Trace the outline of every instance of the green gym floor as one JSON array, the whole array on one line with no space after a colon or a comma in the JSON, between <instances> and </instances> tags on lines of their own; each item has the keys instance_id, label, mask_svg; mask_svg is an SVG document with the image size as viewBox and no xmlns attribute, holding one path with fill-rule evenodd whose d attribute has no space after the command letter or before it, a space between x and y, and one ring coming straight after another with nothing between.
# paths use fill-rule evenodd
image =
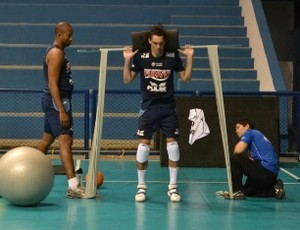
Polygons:
<instances>
[{"instance_id":1,"label":"green gym floor","mask_svg":"<svg viewBox=\"0 0 300 230\"><path fill-rule=\"evenodd\" d=\"M237 229L241 230L254 229L299 229L300 221L299 215L300 207L300 182L288 173L281 171L280 176L285 183L286 195L285 199L279 200L272 198L248 198L244 200L225 200L214 193L220 190L228 190L226 168L181 168L179 172L178 183L183 200L179 203L171 203L167 198L168 169L160 166L160 162L156 160L150 161L147 176L148 186L147 201L143 203L135 203L134 198L136 187L136 172L134 160L125 158L103 158L99 164L105 178L104 184L97 191L97 199L77 199L71 200L66 198L66 180L65 175L56 175L54 187L48 197L38 205L33 207L21 207L10 204L4 198L0 198L0 230L7 230L95 230L119 230L160 230L227 229ZM292 163L282 163L281 167L294 175L300 176L299 162ZM81 166L86 173L88 165L88 160L81 160Z\"/></svg>"}]
</instances>

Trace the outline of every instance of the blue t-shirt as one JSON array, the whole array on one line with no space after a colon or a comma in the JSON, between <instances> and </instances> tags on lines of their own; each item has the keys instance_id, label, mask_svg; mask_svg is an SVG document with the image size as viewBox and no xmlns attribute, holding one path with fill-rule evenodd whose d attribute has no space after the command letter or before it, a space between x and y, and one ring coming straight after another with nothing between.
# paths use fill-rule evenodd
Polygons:
<instances>
[{"instance_id":1,"label":"blue t-shirt","mask_svg":"<svg viewBox=\"0 0 300 230\"><path fill-rule=\"evenodd\" d=\"M142 97L141 109L151 108L156 107L175 107L174 88L174 72L179 72L184 70L181 59L179 56L178 52L165 52L163 56L157 58L152 56L151 52L149 51L147 52L139 52L134 56L132 65L131 70L135 72L140 72L140 86Z\"/></svg>"},{"instance_id":2,"label":"blue t-shirt","mask_svg":"<svg viewBox=\"0 0 300 230\"><path fill-rule=\"evenodd\" d=\"M58 86L62 98L66 98L70 100L71 100L73 89L73 81L70 62L67 56L65 55L64 59L64 63L61 69L61 70L58 82ZM45 85L44 90L46 96L51 96L50 91L48 87L48 67L45 61L45 58L51 49L56 48L60 48L54 45L52 45L48 47L48 48L43 59L43 68Z\"/></svg>"},{"instance_id":3,"label":"blue t-shirt","mask_svg":"<svg viewBox=\"0 0 300 230\"><path fill-rule=\"evenodd\" d=\"M252 129L248 130L242 135L241 140L242 141L248 144L249 156L252 159L260 162L264 168L265 168L272 172L276 175L278 175L279 169L279 160L274 148L270 141L259 131L257 130L250 130Z\"/></svg>"}]
</instances>

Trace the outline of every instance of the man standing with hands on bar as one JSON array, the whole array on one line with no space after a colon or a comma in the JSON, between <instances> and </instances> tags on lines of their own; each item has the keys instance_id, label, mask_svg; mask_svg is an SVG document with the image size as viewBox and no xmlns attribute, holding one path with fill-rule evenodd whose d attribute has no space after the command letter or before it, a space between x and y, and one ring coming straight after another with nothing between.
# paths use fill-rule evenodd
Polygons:
<instances>
[{"instance_id":1,"label":"man standing with hands on bar","mask_svg":"<svg viewBox=\"0 0 300 230\"><path fill-rule=\"evenodd\" d=\"M147 37L150 47L148 51L132 51L130 47L125 47L123 53L124 61L123 78L125 84L131 83L140 71L140 87L142 95L142 100L139 115L137 134L140 140L136 155L138 180L137 191L134 199L138 202L142 202L146 200L147 187L145 181L145 177L148 164L148 160L150 149L150 142L155 131L160 128L166 138L167 146L166 146L169 159L169 182L167 194L172 202L181 202L181 197L178 191L177 183L178 165L180 154L177 138L179 136L178 117L176 111L176 105L174 95L174 72L177 72L182 81L189 82L191 78L192 68L192 62L194 51L191 45L186 45L184 50L180 49L176 51L171 51L165 50L165 45L167 41L167 35L166 31L161 24L153 26L149 32ZM183 66L179 53L186 56L186 67Z\"/></svg>"}]
</instances>

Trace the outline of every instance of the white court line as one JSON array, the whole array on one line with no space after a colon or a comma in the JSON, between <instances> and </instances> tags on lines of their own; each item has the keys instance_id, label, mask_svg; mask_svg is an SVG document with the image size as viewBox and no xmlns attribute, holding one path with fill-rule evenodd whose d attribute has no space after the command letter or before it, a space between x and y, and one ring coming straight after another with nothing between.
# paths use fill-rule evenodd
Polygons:
<instances>
[{"instance_id":1,"label":"white court line","mask_svg":"<svg viewBox=\"0 0 300 230\"><path fill-rule=\"evenodd\" d=\"M226 181L208 182L206 181L179 181L176 183L181 184L228 184L228 182ZM124 181L110 180L108 181L104 180L104 183L135 183L136 185L137 181L135 180ZM150 184L167 184L170 182L168 181L148 181L145 183Z\"/></svg>"},{"instance_id":2,"label":"white court line","mask_svg":"<svg viewBox=\"0 0 300 230\"><path fill-rule=\"evenodd\" d=\"M206 181L178 181L177 184L226 184L224 185L228 184L228 181L215 181L217 182L210 181L212 182ZM132 183L136 184L138 182L135 180L124 181L112 180L104 180L104 183ZM167 184L170 182L168 181L148 181L145 183L150 184ZM285 185L299 185L299 183L297 182L284 182Z\"/></svg>"},{"instance_id":3,"label":"white court line","mask_svg":"<svg viewBox=\"0 0 300 230\"><path fill-rule=\"evenodd\" d=\"M300 181L300 177L299 177L294 174L283 168L280 168L280 170L284 172L298 181Z\"/></svg>"}]
</instances>

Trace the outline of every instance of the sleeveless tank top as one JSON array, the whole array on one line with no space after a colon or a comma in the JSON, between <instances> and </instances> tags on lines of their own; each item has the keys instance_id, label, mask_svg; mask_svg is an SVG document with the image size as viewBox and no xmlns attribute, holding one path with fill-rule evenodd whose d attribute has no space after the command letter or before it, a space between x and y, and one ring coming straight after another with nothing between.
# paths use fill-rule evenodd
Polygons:
<instances>
[{"instance_id":1,"label":"sleeveless tank top","mask_svg":"<svg viewBox=\"0 0 300 230\"><path fill-rule=\"evenodd\" d=\"M65 55L64 59L64 63L61 69L59 78L58 83L58 87L62 98L68 98L70 101L72 97L73 87L73 81L70 62L67 56ZM47 49L43 59L43 68L45 85L44 88L44 92L46 96L51 96L50 91L48 85L49 78L48 77L48 65L47 65L45 60L47 55L51 49L56 48L54 47L59 48L55 45L50 45Z\"/></svg>"}]
</instances>

